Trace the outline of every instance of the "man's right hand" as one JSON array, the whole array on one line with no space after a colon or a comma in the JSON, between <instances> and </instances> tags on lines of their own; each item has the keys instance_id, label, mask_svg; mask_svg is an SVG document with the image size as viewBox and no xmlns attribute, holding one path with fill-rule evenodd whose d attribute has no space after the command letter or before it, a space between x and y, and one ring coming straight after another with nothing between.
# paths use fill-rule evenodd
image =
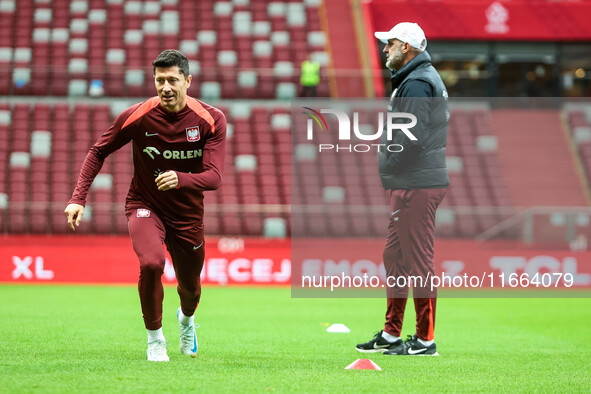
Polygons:
<instances>
[{"instance_id":1,"label":"man's right hand","mask_svg":"<svg viewBox=\"0 0 591 394\"><path fill-rule=\"evenodd\" d=\"M69 226L72 231L75 231L75 226L73 225L79 226L83 216L84 212L84 206L78 204L72 203L67 205L64 212L67 217L67 221Z\"/></svg>"}]
</instances>

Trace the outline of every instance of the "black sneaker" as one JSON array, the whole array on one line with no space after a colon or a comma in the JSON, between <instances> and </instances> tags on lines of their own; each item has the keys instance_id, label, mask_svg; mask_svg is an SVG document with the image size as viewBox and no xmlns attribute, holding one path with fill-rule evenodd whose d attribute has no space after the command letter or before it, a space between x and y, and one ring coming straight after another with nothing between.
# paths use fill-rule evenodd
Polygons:
<instances>
[{"instance_id":1,"label":"black sneaker","mask_svg":"<svg viewBox=\"0 0 591 394\"><path fill-rule=\"evenodd\" d=\"M403 347L403 343L402 338L394 342L389 342L381 336L383 331L384 330L380 331L368 342L356 345L356 350L360 352L367 353L376 353L378 352L383 353L390 350L394 350Z\"/></svg>"},{"instance_id":2,"label":"black sneaker","mask_svg":"<svg viewBox=\"0 0 591 394\"><path fill-rule=\"evenodd\" d=\"M423 355L437 356L439 355L436 350L436 344L434 343L428 346L423 345L418 339L416 335L412 336L409 335L403 345L393 349L390 349L382 354L389 355L418 355L425 356Z\"/></svg>"}]
</instances>

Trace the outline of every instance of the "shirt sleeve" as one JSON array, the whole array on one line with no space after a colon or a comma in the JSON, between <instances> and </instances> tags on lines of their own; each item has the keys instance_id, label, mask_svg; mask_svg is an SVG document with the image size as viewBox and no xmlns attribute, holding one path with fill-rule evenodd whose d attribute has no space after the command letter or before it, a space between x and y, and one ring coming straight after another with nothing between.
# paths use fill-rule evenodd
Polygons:
<instances>
[{"instance_id":1,"label":"shirt sleeve","mask_svg":"<svg viewBox=\"0 0 591 394\"><path fill-rule=\"evenodd\" d=\"M90 149L82 165L78 179L72 197L68 203L76 203L84 206L86 203L86 199L91 185L97 175L100 171L106 158L112 153L119 149L130 141L132 137L130 126L122 130L123 125L139 104L133 106L121 113L115 121L109 128L95 143Z\"/></svg>"},{"instance_id":2,"label":"shirt sleeve","mask_svg":"<svg viewBox=\"0 0 591 394\"><path fill-rule=\"evenodd\" d=\"M210 134L203 148L203 172L196 174L177 172L179 188L184 188L204 191L211 190L215 190L221 186L222 176L225 157L226 121L224 114L218 110L218 115L215 121L213 134Z\"/></svg>"}]
</instances>

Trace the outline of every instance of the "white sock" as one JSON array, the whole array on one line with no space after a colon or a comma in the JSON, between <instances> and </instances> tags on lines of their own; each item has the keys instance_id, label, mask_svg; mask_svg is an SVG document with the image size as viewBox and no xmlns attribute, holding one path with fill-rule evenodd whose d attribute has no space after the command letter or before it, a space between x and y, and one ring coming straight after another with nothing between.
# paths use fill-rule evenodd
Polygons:
<instances>
[{"instance_id":1,"label":"white sock","mask_svg":"<svg viewBox=\"0 0 591 394\"><path fill-rule=\"evenodd\" d=\"M180 318L180 323L184 325L189 325L193 323L194 321L194 315L188 316L184 315L184 314L181 309Z\"/></svg>"},{"instance_id":2,"label":"white sock","mask_svg":"<svg viewBox=\"0 0 591 394\"><path fill-rule=\"evenodd\" d=\"M383 330L381 336L389 342L392 343L397 341L401 339L401 338L390 334L384 331Z\"/></svg>"},{"instance_id":3,"label":"white sock","mask_svg":"<svg viewBox=\"0 0 591 394\"><path fill-rule=\"evenodd\" d=\"M165 338L163 334L162 327L156 330L147 330L148 339L148 343L158 340L163 341L165 341Z\"/></svg>"},{"instance_id":4,"label":"white sock","mask_svg":"<svg viewBox=\"0 0 591 394\"><path fill-rule=\"evenodd\" d=\"M430 341L423 340L419 338L418 337L418 342L419 342L423 345L427 347L434 343L434 340L428 340Z\"/></svg>"}]
</instances>

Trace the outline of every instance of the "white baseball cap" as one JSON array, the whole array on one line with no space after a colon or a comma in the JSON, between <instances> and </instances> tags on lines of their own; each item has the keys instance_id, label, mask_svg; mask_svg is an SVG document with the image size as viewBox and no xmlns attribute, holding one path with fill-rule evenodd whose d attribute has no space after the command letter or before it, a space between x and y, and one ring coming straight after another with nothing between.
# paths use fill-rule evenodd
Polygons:
<instances>
[{"instance_id":1,"label":"white baseball cap","mask_svg":"<svg viewBox=\"0 0 591 394\"><path fill-rule=\"evenodd\" d=\"M421 51L425 50L427 46L427 41L424 32L417 23L403 22L396 25L390 30L386 32L374 32L375 37L387 45L389 39L397 39L401 41L406 42L413 47Z\"/></svg>"}]
</instances>

